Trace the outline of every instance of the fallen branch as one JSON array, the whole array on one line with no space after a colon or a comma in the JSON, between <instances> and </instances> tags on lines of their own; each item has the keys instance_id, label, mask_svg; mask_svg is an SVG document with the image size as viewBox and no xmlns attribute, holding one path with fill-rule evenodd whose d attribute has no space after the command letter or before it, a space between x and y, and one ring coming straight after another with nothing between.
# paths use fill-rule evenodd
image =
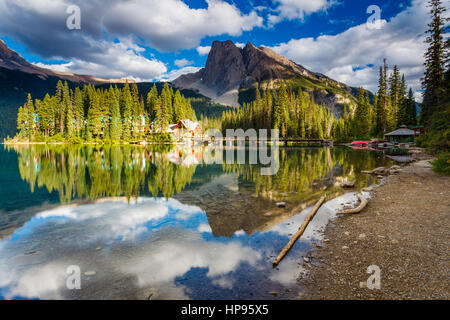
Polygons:
<instances>
[{"instance_id":1,"label":"fallen branch","mask_svg":"<svg viewBox=\"0 0 450 320\"><path fill-rule=\"evenodd\" d=\"M358 194L357 197L358 197L360 201L360 205L357 207L353 209L344 210L338 213L339 214L355 214L359 213L367 206L368 202L368 201L365 197L360 194Z\"/></svg>"},{"instance_id":2,"label":"fallen branch","mask_svg":"<svg viewBox=\"0 0 450 320\"><path fill-rule=\"evenodd\" d=\"M283 249L274 261L272 266L276 267L293 246L297 240L301 237L309 223L317 212L324 202L326 197L324 195L316 204L312 210L306 217L304 221L297 232L295 233L288 243Z\"/></svg>"}]
</instances>

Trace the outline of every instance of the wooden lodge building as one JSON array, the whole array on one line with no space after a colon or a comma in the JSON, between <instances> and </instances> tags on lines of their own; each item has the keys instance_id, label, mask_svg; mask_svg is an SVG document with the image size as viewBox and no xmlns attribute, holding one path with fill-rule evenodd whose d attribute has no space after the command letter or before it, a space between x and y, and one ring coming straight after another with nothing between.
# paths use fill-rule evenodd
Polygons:
<instances>
[{"instance_id":1,"label":"wooden lodge building","mask_svg":"<svg viewBox=\"0 0 450 320\"><path fill-rule=\"evenodd\" d=\"M409 127L405 126L401 126L400 128L392 132L385 134L385 138L388 142L393 143L413 143L417 137L421 134L421 130L412 130L407 128Z\"/></svg>"},{"instance_id":2,"label":"wooden lodge building","mask_svg":"<svg viewBox=\"0 0 450 320\"><path fill-rule=\"evenodd\" d=\"M202 127L202 126L199 122L195 122L188 119L184 119L186 120L181 120L176 124L169 125L167 132L178 138L188 138L201 137L203 132Z\"/></svg>"}]
</instances>

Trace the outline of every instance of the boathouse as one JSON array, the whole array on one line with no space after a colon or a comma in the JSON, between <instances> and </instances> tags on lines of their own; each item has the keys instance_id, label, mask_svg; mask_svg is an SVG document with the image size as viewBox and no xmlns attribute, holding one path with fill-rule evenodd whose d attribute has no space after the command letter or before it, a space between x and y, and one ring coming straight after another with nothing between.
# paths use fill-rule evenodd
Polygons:
<instances>
[{"instance_id":1,"label":"boathouse","mask_svg":"<svg viewBox=\"0 0 450 320\"><path fill-rule=\"evenodd\" d=\"M400 128L392 132L385 134L385 138L388 142L393 143L410 143L414 142L416 135L415 131L409 129L405 126L401 126Z\"/></svg>"}]
</instances>

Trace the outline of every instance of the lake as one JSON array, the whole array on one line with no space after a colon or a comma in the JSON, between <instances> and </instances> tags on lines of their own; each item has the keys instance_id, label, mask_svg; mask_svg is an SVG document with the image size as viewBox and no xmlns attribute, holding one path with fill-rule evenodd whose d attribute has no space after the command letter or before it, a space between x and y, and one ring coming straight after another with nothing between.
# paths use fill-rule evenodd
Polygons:
<instances>
[{"instance_id":1,"label":"lake","mask_svg":"<svg viewBox=\"0 0 450 320\"><path fill-rule=\"evenodd\" d=\"M34 145L0 145L0 299L296 299L302 291L296 280L307 274L301 263L305 255L323 241L323 230L343 204L356 202L355 194L348 194L339 186L343 181L356 180L358 189L379 183L372 176L362 175L361 171L394 164L381 153L369 150L354 150L346 147L324 148L280 148L278 160L279 169L275 175L262 175L258 164L236 163L212 164L205 160L206 147L169 146ZM272 268L272 262L301 224L315 202L325 194L328 201L319 211L301 238L277 268ZM278 207L277 202L285 202L285 207ZM74 288L74 283L80 284L80 289Z\"/></svg>"}]
</instances>

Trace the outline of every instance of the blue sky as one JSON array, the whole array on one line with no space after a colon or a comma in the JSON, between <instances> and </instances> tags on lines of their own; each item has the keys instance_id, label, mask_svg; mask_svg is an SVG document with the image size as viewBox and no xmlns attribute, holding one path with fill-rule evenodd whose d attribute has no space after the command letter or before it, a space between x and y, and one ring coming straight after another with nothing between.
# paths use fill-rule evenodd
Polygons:
<instances>
[{"instance_id":1,"label":"blue sky","mask_svg":"<svg viewBox=\"0 0 450 320\"><path fill-rule=\"evenodd\" d=\"M141 81L171 80L184 73L195 71L204 66L207 58L208 48L214 40L232 40L240 46L250 41L257 46L266 46L313 71L320 72L352 86L362 86L371 90L376 90L377 68L385 57L390 65L397 64L406 75L409 84L415 90L420 89L419 81L423 72L424 32L428 18L426 0L389 0L385 1L363 0L357 1L327 0L145 0L7 0L0 2L0 39L30 62L62 71L110 78L131 77ZM81 30L70 30L66 27L67 9L72 4L81 8ZM367 27L366 22L370 15L366 9L373 4L381 8L382 28L373 30Z\"/></svg>"}]
</instances>

